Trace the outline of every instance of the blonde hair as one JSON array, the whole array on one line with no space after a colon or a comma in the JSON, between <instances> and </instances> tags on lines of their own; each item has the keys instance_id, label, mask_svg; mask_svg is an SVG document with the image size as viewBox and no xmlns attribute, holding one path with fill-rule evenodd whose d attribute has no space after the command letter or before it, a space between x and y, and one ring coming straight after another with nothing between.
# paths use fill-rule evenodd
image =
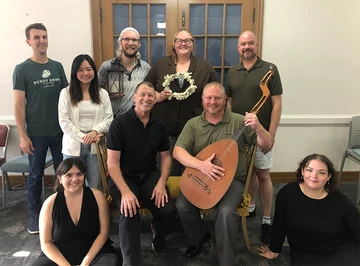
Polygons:
<instances>
[{"instance_id":1,"label":"blonde hair","mask_svg":"<svg viewBox=\"0 0 360 266\"><path fill-rule=\"evenodd\" d=\"M184 28L180 28L175 34L173 40L171 51L171 54L173 59L176 64L178 60L178 58L175 49L174 45L178 34L183 31L187 32L191 37L193 41L193 49L191 55L191 56L195 56L196 50L196 46L195 39L193 35L188 29Z\"/></svg>"},{"instance_id":2,"label":"blonde hair","mask_svg":"<svg viewBox=\"0 0 360 266\"><path fill-rule=\"evenodd\" d=\"M221 83L213 81L213 82L208 83L204 86L202 94L204 94L204 93L208 88L213 87L219 88L222 92L225 97L226 97L225 89L223 85Z\"/></svg>"}]
</instances>

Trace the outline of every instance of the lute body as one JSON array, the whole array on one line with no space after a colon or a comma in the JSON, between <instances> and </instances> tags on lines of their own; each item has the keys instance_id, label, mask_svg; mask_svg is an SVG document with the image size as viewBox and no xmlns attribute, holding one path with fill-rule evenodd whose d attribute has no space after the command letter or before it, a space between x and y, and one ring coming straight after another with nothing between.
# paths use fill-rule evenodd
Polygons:
<instances>
[{"instance_id":1,"label":"lute body","mask_svg":"<svg viewBox=\"0 0 360 266\"><path fill-rule=\"evenodd\" d=\"M223 195L228 189L233 179L238 163L238 146L235 140L227 138L222 140L215 142L208 146L198 153L195 157L203 161L209 158L214 152L216 155L212 162L212 163L220 166L226 169L221 180L214 181L200 171L196 169L188 167L185 170L180 181L180 188L185 197L194 205L202 209L208 209L212 207L221 199Z\"/></svg>"}]
</instances>

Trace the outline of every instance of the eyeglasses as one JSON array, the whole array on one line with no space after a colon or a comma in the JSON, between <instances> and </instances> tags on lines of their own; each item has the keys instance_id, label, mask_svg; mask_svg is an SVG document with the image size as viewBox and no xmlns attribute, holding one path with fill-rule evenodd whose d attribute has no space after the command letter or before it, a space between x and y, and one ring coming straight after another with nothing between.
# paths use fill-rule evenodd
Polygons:
<instances>
[{"instance_id":1,"label":"eyeglasses","mask_svg":"<svg viewBox=\"0 0 360 266\"><path fill-rule=\"evenodd\" d=\"M175 40L175 44L176 43L180 45L183 43L185 43L187 45L191 43L192 41L193 43L193 39L189 38L185 39L176 38Z\"/></svg>"},{"instance_id":2,"label":"eyeglasses","mask_svg":"<svg viewBox=\"0 0 360 266\"><path fill-rule=\"evenodd\" d=\"M132 41L132 43L136 44L140 42L140 40L139 39L131 38L123 38L120 40L127 42L127 43L131 41Z\"/></svg>"}]
</instances>

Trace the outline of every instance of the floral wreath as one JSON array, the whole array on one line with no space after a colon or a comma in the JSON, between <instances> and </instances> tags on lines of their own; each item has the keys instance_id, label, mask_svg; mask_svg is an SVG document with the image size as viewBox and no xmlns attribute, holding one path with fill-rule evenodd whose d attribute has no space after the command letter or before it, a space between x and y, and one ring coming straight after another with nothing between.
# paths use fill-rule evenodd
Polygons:
<instances>
[{"instance_id":1,"label":"floral wreath","mask_svg":"<svg viewBox=\"0 0 360 266\"><path fill-rule=\"evenodd\" d=\"M161 85L165 88L163 89L172 93L172 95L167 99L169 100L173 99L171 98L173 97L178 100L184 100L194 93L197 87L198 86L194 85L195 81L191 78L191 72L177 72L177 73L170 75L168 75L164 76L164 81ZM173 94L170 88L170 83L176 79L180 79L178 78L183 78L183 79L188 81L190 85L184 92L179 93L175 92Z\"/></svg>"}]
</instances>

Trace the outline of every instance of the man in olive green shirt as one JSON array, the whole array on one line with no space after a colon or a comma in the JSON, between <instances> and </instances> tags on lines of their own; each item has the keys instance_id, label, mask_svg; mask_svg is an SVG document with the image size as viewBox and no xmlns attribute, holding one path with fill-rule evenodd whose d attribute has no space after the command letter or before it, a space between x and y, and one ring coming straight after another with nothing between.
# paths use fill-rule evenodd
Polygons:
<instances>
[{"instance_id":1,"label":"man in olive green shirt","mask_svg":"<svg viewBox=\"0 0 360 266\"><path fill-rule=\"evenodd\" d=\"M268 87L270 92L270 96L261 108L258 114L258 118L263 127L269 132L271 139L271 145L269 149L257 149L252 176L249 187L249 193L251 197L251 201L249 209L249 217L256 217L255 199L258 189L263 213L261 231L261 238L264 243L270 243L271 225L271 221L270 217L273 195L273 188L270 176L270 169L272 166L272 149L275 142L275 137L281 116L282 106L282 96L283 90L279 72L276 66L272 63L264 61L257 56L259 43L254 33L249 31L244 31L240 36L238 40L238 49L242 62L230 69L228 73L228 85L226 91L228 97L227 110L244 115L246 111L249 112L262 96L262 91L259 85L261 80L272 66L274 73L268 83Z\"/></svg>"},{"instance_id":2,"label":"man in olive green shirt","mask_svg":"<svg viewBox=\"0 0 360 266\"><path fill-rule=\"evenodd\" d=\"M224 265L228 266L236 264L235 259L234 249L239 223L239 217L237 211L237 207L242 198L243 184L241 180L245 175L244 144L254 144L256 136L257 145L262 148L266 149L270 147L270 135L260 124L255 114L249 113L244 116L227 111L225 108L226 97L224 87L220 84L216 82L211 82L205 86L202 96L202 103L204 110L201 116L198 116L189 120L183 129L175 145L173 157L185 166L197 169L214 180L220 179L226 169L216 165L211 162L215 154L203 161L194 157L197 153L210 144L226 138L230 138L236 130L244 123L247 127L244 133L237 141L239 150L239 161L235 176L229 188L223 197L218 203L214 214L216 218L215 229L217 248L220 260L220 265ZM208 230L205 226L199 212L198 208L189 202L181 192L176 202L177 209L189 241L189 246L185 253L185 257L193 257L199 254L204 243L210 240L211 236Z\"/></svg>"}]
</instances>

